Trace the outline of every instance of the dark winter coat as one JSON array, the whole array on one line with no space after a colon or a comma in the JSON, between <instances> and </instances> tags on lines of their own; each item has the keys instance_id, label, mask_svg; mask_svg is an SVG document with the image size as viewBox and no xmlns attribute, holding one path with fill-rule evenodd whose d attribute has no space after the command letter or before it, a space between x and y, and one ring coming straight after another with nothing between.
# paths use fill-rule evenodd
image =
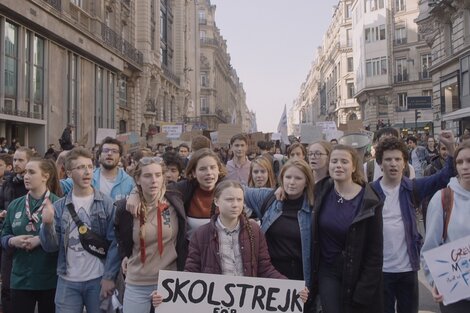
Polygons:
<instances>
[{"instance_id":1,"label":"dark winter coat","mask_svg":"<svg viewBox=\"0 0 470 313\"><path fill-rule=\"evenodd\" d=\"M116 201L115 231L118 247L121 258L129 257L132 253L134 243L133 240L133 235L134 217L126 209L126 205L127 199ZM187 254L186 225L186 216L183 205L182 196L178 191L171 190L167 190L165 194L165 198L175 210L178 217L178 231L176 243L177 261L177 270L183 271Z\"/></svg>"},{"instance_id":2,"label":"dark winter coat","mask_svg":"<svg viewBox=\"0 0 470 313\"><path fill-rule=\"evenodd\" d=\"M341 295L343 308L342 313L372 313L383 312L383 282L382 277L383 255L383 240L382 213L383 203L376 192L367 183L360 208L348 231L345 247L342 253L344 259L342 289ZM320 213L323 208L323 200L332 189L334 185L332 178L326 178L316 184L314 211L312 219L313 226L312 271L312 280L313 284L312 291L314 298L320 287L318 283L318 275L321 252L318 221Z\"/></svg>"},{"instance_id":3,"label":"dark winter coat","mask_svg":"<svg viewBox=\"0 0 470 313\"><path fill-rule=\"evenodd\" d=\"M210 223L204 225L197 229L191 238L187 260L186 259L185 271L194 272L216 274L222 274L221 259L219 252L219 248L218 233L216 223L218 215L214 215L211 219ZM286 277L278 272L271 263L269 254L265 238L258 225L255 221L250 220L250 224L252 229L255 256L252 256L251 245L246 225L244 219L240 219L239 243L242 257L244 276L269 278L286 279Z\"/></svg>"},{"instance_id":4,"label":"dark winter coat","mask_svg":"<svg viewBox=\"0 0 470 313\"><path fill-rule=\"evenodd\" d=\"M6 210L11 202L16 199L26 195L28 191L25 187L23 179L18 177L15 173L10 173L5 179L3 186L2 194L0 196L0 210Z\"/></svg>"},{"instance_id":5,"label":"dark winter coat","mask_svg":"<svg viewBox=\"0 0 470 313\"><path fill-rule=\"evenodd\" d=\"M72 131L70 127L66 127L63 132L61 137L59 140L60 145L63 150L69 150L73 149L72 136Z\"/></svg>"}]
</instances>

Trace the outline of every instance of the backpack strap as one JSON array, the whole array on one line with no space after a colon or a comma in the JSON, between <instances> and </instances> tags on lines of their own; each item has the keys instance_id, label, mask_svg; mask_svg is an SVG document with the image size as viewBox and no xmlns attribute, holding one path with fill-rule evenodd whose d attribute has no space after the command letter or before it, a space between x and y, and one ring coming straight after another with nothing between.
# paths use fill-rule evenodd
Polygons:
<instances>
[{"instance_id":1,"label":"backpack strap","mask_svg":"<svg viewBox=\"0 0 470 313\"><path fill-rule=\"evenodd\" d=\"M454 193L452 189L448 187L447 187L441 190L441 200L443 212L443 221L444 225L443 229L442 240L443 244L446 241L447 237L448 225L449 225L451 213L453 208L454 198Z\"/></svg>"},{"instance_id":2,"label":"backpack strap","mask_svg":"<svg viewBox=\"0 0 470 313\"><path fill-rule=\"evenodd\" d=\"M259 218L262 224L262 220L267 210L273 203L276 199L275 192L275 190L272 190L269 194L263 201L260 208L260 214Z\"/></svg>"}]
</instances>

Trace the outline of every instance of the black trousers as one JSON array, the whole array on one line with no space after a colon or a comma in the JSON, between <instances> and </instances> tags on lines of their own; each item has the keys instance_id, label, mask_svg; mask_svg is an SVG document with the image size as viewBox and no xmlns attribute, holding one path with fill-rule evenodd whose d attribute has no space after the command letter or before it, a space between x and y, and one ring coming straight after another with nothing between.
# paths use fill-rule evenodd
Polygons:
<instances>
[{"instance_id":1,"label":"black trousers","mask_svg":"<svg viewBox=\"0 0 470 313\"><path fill-rule=\"evenodd\" d=\"M13 313L11 301L10 286L10 279L12 268L14 250L10 248L8 249L2 249L1 260L1 275L2 281L1 288L0 292L3 311L5 313Z\"/></svg>"},{"instance_id":2,"label":"black trousers","mask_svg":"<svg viewBox=\"0 0 470 313\"><path fill-rule=\"evenodd\" d=\"M15 313L35 313L36 302L38 306L38 313L55 313L55 305L54 301L56 289L42 290L25 290L11 289L11 301L13 308L14 306Z\"/></svg>"},{"instance_id":3,"label":"black trousers","mask_svg":"<svg viewBox=\"0 0 470 313\"><path fill-rule=\"evenodd\" d=\"M384 293L385 313L418 313L419 299L419 285L418 276L416 271L409 271L411 272L393 273L383 273L384 283ZM396 312L395 309L395 304L396 306Z\"/></svg>"},{"instance_id":4,"label":"black trousers","mask_svg":"<svg viewBox=\"0 0 470 313\"><path fill-rule=\"evenodd\" d=\"M440 307L441 313L466 313L470 312L470 301L464 300L445 306L441 303L440 302Z\"/></svg>"}]
</instances>

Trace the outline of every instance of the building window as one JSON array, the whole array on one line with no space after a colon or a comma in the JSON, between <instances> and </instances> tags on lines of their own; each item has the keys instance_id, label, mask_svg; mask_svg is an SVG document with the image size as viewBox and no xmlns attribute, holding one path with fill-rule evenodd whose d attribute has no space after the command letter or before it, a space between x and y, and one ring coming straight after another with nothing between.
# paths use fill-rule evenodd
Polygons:
<instances>
[{"instance_id":1,"label":"building window","mask_svg":"<svg viewBox=\"0 0 470 313\"><path fill-rule=\"evenodd\" d=\"M30 114L31 117L41 119L43 118L44 86L44 39L34 35L30 31L25 31L25 56L24 54L25 65L24 93L25 99L26 109Z\"/></svg>"},{"instance_id":2,"label":"building window","mask_svg":"<svg viewBox=\"0 0 470 313\"><path fill-rule=\"evenodd\" d=\"M120 120L119 123L119 132L120 134L128 132L127 131L127 122L124 120Z\"/></svg>"},{"instance_id":3,"label":"building window","mask_svg":"<svg viewBox=\"0 0 470 313\"><path fill-rule=\"evenodd\" d=\"M71 123L77 126L77 119L78 97L78 66L79 60L78 56L72 53L69 53L68 75L69 79L69 87L67 109L68 109L67 116L67 123Z\"/></svg>"},{"instance_id":4,"label":"building window","mask_svg":"<svg viewBox=\"0 0 470 313\"><path fill-rule=\"evenodd\" d=\"M406 9L406 0L395 0L395 8L396 12L403 11Z\"/></svg>"},{"instance_id":5,"label":"building window","mask_svg":"<svg viewBox=\"0 0 470 313\"><path fill-rule=\"evenodd\" d=\"M382 57L378 58L370 59L366 60L366 76L369 77L375 76L386 75L388 71L387 70L387 57Z\"/></svg>"},{"instance_id":6,"label":"building window","mask_svg":"<svg viewBox=\"0 0 470 313\"><path fill-rule=\"evenodd\" d=\"M405 59L397 59L396 62L396 71L395 82L404 82L408 81L408 77L407 60Z\"/></svg>"},{"instance_id":7,"label":"building window","mask_svg":"<svg viewBox=\"0 0 470 313\"><path fill-rule=\"evenodd\" d=\"M201 22L205 22L206 20L206 16L205 12L206 14L205 10L199 10L198 15L200 23Z\"/></svg>"},{"instance_id":8,"label":"building window","mask_svg":"<svg viewBox=\"0 0 470 313\"><path fill-rule=\"evenodd\" d=\"M125 107L129 106L128 105L127 98L127 77L125 76L121 76L120 80L119 78L118 86L119 90L118 89L119 97L119 105Z\"/></svg>"},{"instance_id":9,"label":"building window","mask_svg":"<svg viewBox=\"0 0 470 313\"><path fill-rule=\"evenodd\" d=\"M354 70L353 57L348 57L347 60L347 68L348 72L353 72Z\"/></svg>"},{"instance_id":10,"label":"building window","mask_svg":"<svg viewBox=\"0 0 470 313\"><path fill-rule=\"evenodd\" d=\"M202 30L199 31L200 39L204 40L206 37L206 31Z\"/></svg>"},{"instance_id":11,"label":"building window","mask_svg":"<svg viewBox=\"0 0 470 313\"><path fill-rule=\"evenodd\" d=\"M384 24L374 27L366 28L365 31L365 42L368 43L384 40L386 39L385 25Z\"/></svg>"},{"instance_id":12,"label":"building window","mask_svg":"<svg viewBox=\"0 0 470 313\"><path fill-rule=\"evenodd\" d=\"M208 74L207 72L201 72L200 76L201 80L201 86L204 87L209 87L209 83Z\"/></svg>"},{"instance_id":13,"label":"building window","mask_svg":"<svg viewBox=\"0 0 470 313\"><path fill-rule=\"evenodd\" d=\"M397 94L398 98L398 108L402 110L407 110L407 93L399 93Z\"/></svg>"},{"instance_id":14,"label":"building window","mask_svg":"<svg viewBox=\"0 0 470 313\"><path fill-rule=\"evenodd\" d=\"M469 75L470 65L470 55L461 59L461 87L462 97L469 97L470 95L470 79ZM469 103L463 99L462 99L462 103Z\"/></svg>"},{"instance_id":15,"label":"building window","mask_svg":"<svg viewBox=\"0 0 470 313\"><path fill-rule=\"evenodd\" d=\"M420 79L426 79L431 78L429 71L430 66L431 68L432 62L432 58L431 54L426 54L421 56L421 66Z\"/></svg>"},{"instance_id":16,"label":"building window","mask_svg":"<svg viewBox=\"0 0 470 313\"><path fill-rule=\"evenodd\" d=\"M97 67L95 71L95 127L95 131L99 128L103 128L104 127L104 123L103 122L105 114L104 105L103 100L104 102L103 89L103 69L99 67Z\"/></svg>"},{"instance_id":17,"label":"building window","mask_svg":"<svg viewBox=\"0 0 470 313\"><path fill-rule=\"evenodd\" d=\"M200 104L201 114L209 114L209 106L208 99L205 97L201 97L200 100Z\"/></svg>"},{"instance_id":18,"label":"building window","mask_svg":"<svg viewBox=\"0 0 470 313\"><path fill-rule=\"evenodd\" d=\"M108 127L110 128L114 128L115 105L115 76L112 72L108 72L108 78L107 99L107 103L108 115L107 113L108 121Z\"/></svg>"},{"instance_id":19,"label":"building window","mask_svg":"<svg viewBox=\"0 0 470 313\"><path fill-rule=\"evenodd\" d=\"M405 27L400 27L395 29L395 44L399 45L402 44L406 44L407 42L407 32Z\"/></svg>"},{"instance_id":20,"label":"building window","mask_svg":"<svg viewBox=\"0 0 470 313\"><path fill-rule=\"evenodd\" d=\"M384 8L384 0L370 0L370 3L371 11L379 10Z\"/></svg>"},{"instance_id":21,"label":"building window","mask_svg":"<svg viewBox=\"0 0 470 313\"><path fill-rule=\"evenodd\" d=\"M5 75L5 97L10 98L16 99L17 95L18 66L18 28L16 25L12 24L7 21L5 24Z\"/></svg>"},{"instance_id":22,"label":"building window","mask_svg":"<svg viewBox=\"0 0 470 313\"><path fill-rule=\"evenodd\" d=\"M355 91L354 90L354 83L347 83L347 93L348 99L354 98Z\"/></svg>"},{"instance_id":23,"label":"building window","mask_svg":"<svg viewBox=\"0 0 470 313\"><path fill-rule=\"evenodd\" d=\"M83 4L84 0L70 0L70 2L77 6L82 7L84 3Z\"/></svg>"},{"instance_id":24,"label":"building window","mask_svg":"<svg viewBox=\"0 0 470 313\"><path fill-rule=\"evenodd\" d=\"M166 0L161 0L160 3L160 55L162 64L167 66L167 67L171 68L171 57L169 52L171 51L170 41L171 37L171 21L169 17L171 15L170 10L170 3Z\"/></svg>"},{"instance_id":25,"label":"building window","mask_svg":"<svg viewBox=\"0 0 470 313\"><path fill-rule=\"evenodd\" d=\"M352 17L352 4L347 4L346 7L345 13L345 17L348 19Z\"/></svg>"}]
</instances>

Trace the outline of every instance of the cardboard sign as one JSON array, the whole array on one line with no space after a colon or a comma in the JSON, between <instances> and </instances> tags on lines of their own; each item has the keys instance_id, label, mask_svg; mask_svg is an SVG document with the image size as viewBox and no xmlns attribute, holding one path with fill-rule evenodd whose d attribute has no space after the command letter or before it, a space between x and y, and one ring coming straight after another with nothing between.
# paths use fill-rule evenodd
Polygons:
<instances>
[{"instance_id":1,"label":"cardboard sign","mask_svg":"<svg viewBox=\"0 0 470 313\"><path fill-rule=\"evenodd\" d=\"M129 132L127 133L119 134L115 137L123 144L124 149L124 153L131 153L136 151L139 150L140 146L140 137L138 133L134 132Z\"/></svg>"},{"instance_id":2,"label":"cardboard sign","mask_svg":"<svg viewBox=\"0 0 470 313\"><path fill-rule=\"evenodd\" d=\"M115 129L99 128L97 129L96 140L95 144L100 144L104 138L108 137L115 138L116 138L117 130Z\"/></svg>"},{"instance_id":3,"label":"cardboard sign","mask_svg":"<svg viewBox=\"0 0 470 313\"><path fill-rule=\"evenodd\" d=\"M161 132L163 132L167 134L167 138L170 139L179 139L183 131L183 125L177 124L169 124L165 125L162 125L161 128Z\"/></svg>"},{"instance_id":4,"label":"cardboard sign","mask_svg":"<svg viewBox=\"0 0 470 313\"><path fill-rule=\"evenodd\" d=\"M237 134L242 133L242 129L241 125L237 124L222 124L222 123L218 125L218 143L221 144L229 144L232 137Z\"/></svg>"},{"instance_id":5,"label":"cardboard sign","mask_svg":"<svg viewBox=\"0 0 470 313\"><path fill-rule=\"evenodd\" d=\"M160 270L158 291L163 297L163 302L158 308L159 313L187 312L196 313L241 313L264 312L302 312L303 304L298 295L305 285L303 281L260 278L256 277L230 276Z\"/></svg>"},{"instance_id":6,"label":"cardboard sign","mask_svg":"<svg viewBox=\"0 0 470 313\"><path fill-rule=\"evenodd\" d=\"M218 144L218 132L211 132L210 135L211 142L214 144Z\"/></svg>"},{"instance_id":7,"label":"cardboard sign","mask_svg":"<svg viewBox=\"0 0 470 313\"><path fill-rule=\"evenodd\" d=\"M470 236L468 236L452 242L451 242L422 253L439 292L443 296L445 305L457 302L463 299L469 298L470 292Z\"/></svg>"},{"instance_id":8,"label":"cardboard sign","mask_svg":"<svg viewBox=\"0 0 470 313\"><path fill-rule=\"evenodd\" d=\"M300 127L300 139L301 143L305 144L309 144L316 141L325 139L324 138L323 129L317 126L316 126L309 124L301 124Z\"/></svg>"}]
</instances>

